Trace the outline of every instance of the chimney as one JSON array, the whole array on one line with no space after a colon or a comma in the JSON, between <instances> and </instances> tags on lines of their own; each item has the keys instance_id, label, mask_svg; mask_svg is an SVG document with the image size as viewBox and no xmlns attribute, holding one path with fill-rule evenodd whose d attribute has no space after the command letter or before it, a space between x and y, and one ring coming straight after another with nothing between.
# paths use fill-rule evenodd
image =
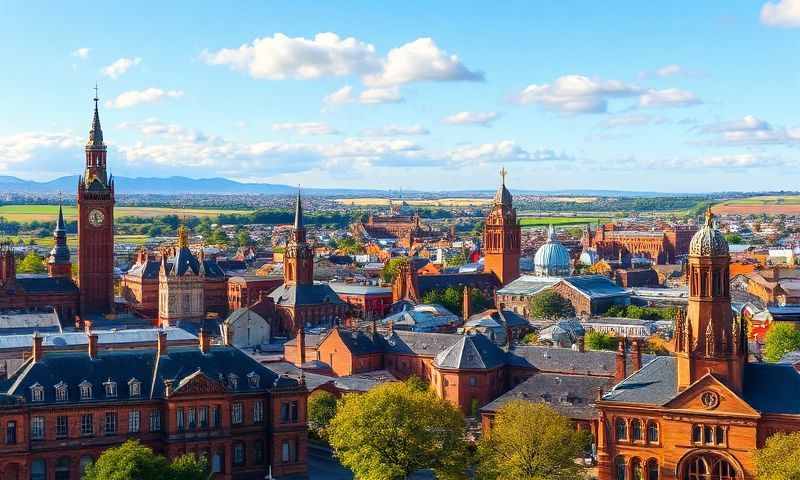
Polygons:
<instances>
[{"instance_id":1,"label":"chimney","mask_svg":"<svg viewBox=\"0 0 800 480\"><path fill-rule=\"evenodd\" d=\"M577 341L578 351L582 353L585 352L585 339L582 335L581 337L578 337Z\"/></svg>"},{"instance_id":2,"label":"chimney","mask_svg":"<svg viewBox=\"0 0 800 480\"><path fill-rule=\"evenodd\" d=\"M619 383L627 377L626 368L627 370L626 359L626 344L625 337L620 337L616 354L615 383Z\"/></svg>"},{"instance_id":3,"label":"chimney","mask_svg":"<svg viewBox=\"0 0 800 480\"><path fill-rule=\"evenodd\" d=\"M209 336L202 327L199 331L198 340L199 338L199 347L201 352L205 354L210 350L210 338Z\"/></svg>"},{"instance_id":4,"label":"chimney","mask_svg":"<svg viewBox=\"0 0 800 480\"><path fill-rule=\"evenodd\" d=\"M88 335L88 354L91 359L97 359L98 341L98 334L91 332Z\"/></svg>"},{"instance_id":5,"label":"chimney","mask_svg":"<svg viewBox=\"0 0 800 480\"><path fill-rule=\"evenodd\" d=\"M463 293L463 303L462 307L464 323L470 318L471 314L471 293L469 287L465 285Z\"/></svg>"},{"instance_id":6,"label":"chimney","mask_svg":"<svg viewBox=\"0 0 800 480\"><path fill-rule=\"evenodd\" d=\"M298 351L297 354L298 362L298 366L301 367L305 362L305 351L304 338L305 340L304 328L300 327L298 330L296 338L297 342L297 347Z\"/></svg>"},{"instance_id":7,"label":"chimney","mask_svg":"<svg viewBox=\"0 0 800 480\"><path fill-rule=\"evenodd\" d=\"M172 394L174 381L170 379L165 379L164 382L165 391L165 395L168 397Z\"/></svg>"},{"instance_id":8,"label":"chimney","mask_svg":"<svg viewBox=\"0 0 800 480\"><path fill-rule=\"evenodd\" d=\"M34 363L40 362L43 354L43 338L38 332L38 331L33 334L33 339L32 356Z\"/></svg>"},{"instance_id":9,"label":"chimney","mask_svg":"<svg viewBox=\"0 0 800 480\"><path fill-rule=\"evenodd\" d=\"M157 339L157 352L159 356L164 356L168 355L167 334L163 329L159 329Z\"/></svg>"},{"instance_id":10,"label":"chimney","mask_svg":"<svg viewBox=\"0 0 800 480\"><path fill-rule=\"evenodd\" d=\"M641 369L642 363L642 357L641 344L639 340L635 339L632 342L631 350L632 356L632 373L634 373Z\"/></svg>"}]
</instances>

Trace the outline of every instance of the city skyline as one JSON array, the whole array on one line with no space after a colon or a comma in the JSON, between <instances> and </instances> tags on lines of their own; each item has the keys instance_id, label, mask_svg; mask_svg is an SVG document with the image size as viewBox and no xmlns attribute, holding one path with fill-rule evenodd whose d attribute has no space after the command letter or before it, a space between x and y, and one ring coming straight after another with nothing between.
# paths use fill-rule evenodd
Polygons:
<instances>
[{"instance_id":1,"label":"city skyline","mask_svg":"<svg viewBox=\"0 0 800 480\"><path fill-rule=\"evenodd\" d=\"M0 83L8 95L0 125L0 174L44 181L79 172L96 82L100 88L102 122L109 150L109 170L116 175L209 177L332 188L400 188L412 190L492 189L501 163L511 170L510 187L522 190L596 189L687 192L792 189L799 177L789 167L797 164L800 128L791 100L800 80L800 61L791 53L800 35L799 0L653 5L624 2L612 8L564 2L535 6L511 2L500 7L439 3L433 7L414 2L374 9L363 3L248 7L238 11L199 6L187 14L185 4L109 7L101 24L83 8L50 5L46 14L22 3L4 5L0 43L9 73ZM158 11L157 17L143 18L143 11Z\"/></svg>"}]
</instances>

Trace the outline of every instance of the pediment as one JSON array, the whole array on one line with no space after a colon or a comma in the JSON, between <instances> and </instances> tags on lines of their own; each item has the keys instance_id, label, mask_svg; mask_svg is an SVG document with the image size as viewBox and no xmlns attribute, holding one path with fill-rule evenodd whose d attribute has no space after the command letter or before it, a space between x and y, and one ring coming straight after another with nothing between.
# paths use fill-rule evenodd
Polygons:
<instances>
[{"instance_id":1,"label":"pediment","mask_svg":"<svg viewBox=\"0 0 800 480\"><path fill-rule=\"evenodd\" d=\"M201 371L197 371L181 380L177 387L172 394L177 395L189 394L193 395L200 394L210 394L225 393L226 389L223 384L209 377Z\"/></svg>"},{"instance_id":2,"label":"pediment","mask_svg":"<svg viewBox=\"0 0 800 480\"><path fill-rule=\"evenodd\" d=\"M685 411L701 414L720 415L760 416L759 412L754 409L743 399L723 382L712 374L708 373L689 386L664 405L666 409Z\"/></svg>"}]
</instances>

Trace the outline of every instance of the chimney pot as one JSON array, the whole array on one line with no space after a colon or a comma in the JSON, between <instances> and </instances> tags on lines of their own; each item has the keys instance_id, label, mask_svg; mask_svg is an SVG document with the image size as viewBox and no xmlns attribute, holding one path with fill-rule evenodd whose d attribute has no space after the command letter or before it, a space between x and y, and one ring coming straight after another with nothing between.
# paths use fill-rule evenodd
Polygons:
<instances>
[{"instance_id":1,"label":"chimney pot","mask_svg":"<svg viewBox=\"0 0 800 480\"><path fill-rule=\"evenodd\" d=\"M304 328L298 328L297 337L297 342L298 356L297 354L298 362L298 366L301 367L305 362L305 349L304 340L305 336L304 332Z\"/></svg>"},{"instance_id":2,"label":"chimney pot","mask_svg":"<svg viewBox=\"0 0 800 480\"><path fill-rule=\"evenodd\" d=\"M167 337L167 333L162 329L158 329L157 346L157 351L159 356L164 356L168 354Z\"/></svg>"},{"instance_id":3,"label":"chimney pot","mask_svg":"<svg viewBox=\"0 0 800 480\"><path fill-rule=\"evenodd\" d=\"M641 343L637 338L632 341L632 348L631 346L632 354L632 368L634 372L640 370L642 365L642 358Z\"/></svg>"},{"instance_id":4,"label":"chimney pot","mask_svg":"<svg viewBox=\"0 0 800 480\"><path fill-rule=\"evenodd\" d=\"M625 337L620 337L617 350L616 355L615 383L619 383L627 377L627 365L625 341Z\"/></svg>"},{"instance_id":5,"label":"chimney pot","mask_svg":"<svg viewBox=\"0 0 800 480\"><path fill-rule=\"evenodd\" d=\"M98 341L98 334L91 332L88 335L88 354L91 359L97 359Z\"/></svg>"},{"instance_id":6,"label":"chimney pot","mask_svg":"<svg viewBox=\"0 0 800 480\"><path fill-rule=\"evenodd\" d=\"M43 337L36 331L33 336L33 342L32 355L34 362L40 362L43 354Z\"/></svg>"}]
</instances>

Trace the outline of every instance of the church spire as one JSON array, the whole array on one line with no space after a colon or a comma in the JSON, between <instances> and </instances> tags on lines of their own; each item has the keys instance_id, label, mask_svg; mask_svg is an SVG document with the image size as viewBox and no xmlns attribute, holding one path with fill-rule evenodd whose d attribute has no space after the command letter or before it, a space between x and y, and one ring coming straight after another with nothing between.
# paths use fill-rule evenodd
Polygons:
<instances>
[{"instance_id":1,"label":"church spire","mask_svg":"<svg viewBox=\"0 0 800 480\"><path fill-rule=\"evenodd\" d=\"M304 228L302 207L300 191L298 187L298 190L296 200L295 216L294 223L294 229Z\"/></svg>"},{"instance_id":2,"label":"church spire","mask_svg":"<svg viewBox=\"0 0 800 480\"><path fill-rule=\"evenodd\" d=\"M88 147L97 147L104 146L102 130L99 117L98 105L99 101L97 84L95 87L95 96L93 100L95 104L92 123L87 144Z\"/></svg>"},{"instance_id":3,"label":"church spire","mask_svg":"<svg viewBox=\"0 0 800 480\"><path fill-rule=\"evenodd\" d=\"M66 231L63 215L63 208L59 204L59 209L56 226L53 232L54 240L54 245L50 252L50 255L47 261L48 267L48 273L50 277L71 277L71 264L69 248L67 244Z\"/></svg>"}]
</instances>

